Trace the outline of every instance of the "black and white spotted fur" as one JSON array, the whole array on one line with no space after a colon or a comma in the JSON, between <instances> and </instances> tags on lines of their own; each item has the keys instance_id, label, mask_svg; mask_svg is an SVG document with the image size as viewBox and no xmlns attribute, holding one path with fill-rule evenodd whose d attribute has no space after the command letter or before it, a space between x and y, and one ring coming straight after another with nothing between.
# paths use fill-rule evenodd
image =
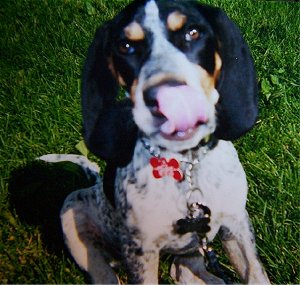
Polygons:
<instances>
[{"instance_id":1,"label":"black and white spotted fur","mask_svg":"<svg viewBox=\"0 0 300 285\"><path fill-rule=\"evenodd\" d=\"M200 252L201 242L196 232L181 234L176 233L176 222L188 216L187 197L190 187L186 179L177 181L168 176L157 179L153 177L149 161L154 152L167 159L174 158L181 162L181 170L185 173L189 161L199 159L192 171L193 187L198 189L191 198L208 206L211 212L210 230L206 235L210 242L219 233L226 252L244 283L270 283L258 259L253 234L245 207L247 194L246 177L235 150L230 140L238 138L253 126L257 115L257 106L255 74L251 55L238 29L221 10L197 4L192 1L162 1L146 0L133 2L112 20L98 30L89 50L83 76L82 99L84 123L84 136L88 147L108 163L103 180L98 174L96 168L82 158L46 156L42 158L47 161L72 160L90 170L86 173L95 177L97 181L93 187L76 191L68 196L61 212L62 225L66 243L79 266L88 272L95 283L119 283L118 278L113 269L112 263L118 261L123 265L128 276L128 283L158 284L158 267L160 255L165 252L174 254L174 262L171 268L171 274L177 284L223 283L223 281L207 272ZM205 113L207 120L185 130L166 135L161 133L161 126L167 120L157 111L156 96L161 87L184 85L194 89L206 106ZM198 144L210 134L218 141L215 147ZM130 97L117 101L119 86L123 86ZM142 140L146 140L152 147L151 153Z\"/></svg>"}]
</instances>

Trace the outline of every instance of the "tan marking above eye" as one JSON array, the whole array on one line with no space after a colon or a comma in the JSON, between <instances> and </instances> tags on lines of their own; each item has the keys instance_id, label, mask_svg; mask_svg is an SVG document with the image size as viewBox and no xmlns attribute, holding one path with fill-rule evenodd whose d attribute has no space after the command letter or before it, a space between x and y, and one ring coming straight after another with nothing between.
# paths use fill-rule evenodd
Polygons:
<instances>
[{"instance_id":1,"label":"tan marking above eye","mask_svg":"<svg viewBox=\"0 0 300 285\"><path fill-rule=\"evenodd\" d=\"M142 40L145 38L145 34L141 26L141 25L136 22L133 22L126 26L124 30L126 36L129 40L136 41Z\"/></svg>"},{"instance_id":2,"label":"tan marking above eye","mask_svg":"<svg viewBox=\"0 0 300 285\"><path fill-rule=\"evenodd\" d=\"M167 26L169 30L174 31L180 30L184 25L186 23L187 17L178 11L174 11L168 15L167 22Z\"/></svg>"}]
</instances>

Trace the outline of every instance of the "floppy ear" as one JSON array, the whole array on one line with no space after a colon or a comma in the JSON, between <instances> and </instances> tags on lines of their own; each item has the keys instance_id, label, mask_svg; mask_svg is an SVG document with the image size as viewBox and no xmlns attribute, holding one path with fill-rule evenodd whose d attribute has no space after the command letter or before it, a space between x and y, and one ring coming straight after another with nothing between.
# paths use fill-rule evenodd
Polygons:
<instances>
[{"instance_id":1,"label":"floppy ear","mask_svg":"<svg viewBox=\"0 0 300 285\"><path fill-rule=\"evenodd\" d=\"M93 153L101 158L118 166L127 164L131 158L137 136L137 128L133 120L132 109L132 103L130 99L117 100L119 90L119 86L117 82L109 68L108 56L111 49L109 38L110 32L110 24L109 22L97 30L95 37L89 49L83 72L82 85L82 102L83 124L83 134L86 145Z\"/></svg>"},{"instance_id":2,"label":"floppy ear","mask_svg":"<svg viewBox=\"0 0 300 285\"><path fill-rule=\"evenodd\" d=\"M228 140L236 139L252 128L255 123L258 114L257 89L256 75L253 60L249 50L248 46L243 38L239 29L227 16L221 9L199 5L198 8L210 23L217 38L222 65L220 76L217 83L217 89L220 95L219 101L216 107L217 115L217 126L215 134L218 138Z\"/></svg>"}]
</instances>

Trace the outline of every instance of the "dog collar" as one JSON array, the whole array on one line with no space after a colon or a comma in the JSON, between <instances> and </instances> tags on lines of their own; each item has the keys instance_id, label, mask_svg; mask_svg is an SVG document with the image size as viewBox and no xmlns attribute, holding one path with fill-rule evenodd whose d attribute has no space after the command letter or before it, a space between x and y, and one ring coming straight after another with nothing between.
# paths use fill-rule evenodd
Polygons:
<instances>
[{"instance_id":1,"label":"dog collar","mask_svg":"<svg viewBox=\"0 0 300 285\"><path fill-rule=\"evenodd\" d=\"M141 140L143 145L148 151L151 157L149 162L153 169L152 173L154 178L158 179L167 176L173 177L176 181L180 182L185 178L188 182L191 189L192 187L192 183L191 172L194 166L199 163L199 158L188 160L190 159L181 159L180 161L175 158L168 159L162 156L160 151L164 149L160 147L153 147L148 139L143 137ZM201 149L202 154L204 155L210 150L214 148L217 144L217 140L213 135L209 135L201 140L199 144L195 147L190 150L193 153L197 152ZM184 174L181 168L181 162L187 165L184 176ZM185 157L188 151L181 151L180 154Z\"/></svg>"}]
</instances>

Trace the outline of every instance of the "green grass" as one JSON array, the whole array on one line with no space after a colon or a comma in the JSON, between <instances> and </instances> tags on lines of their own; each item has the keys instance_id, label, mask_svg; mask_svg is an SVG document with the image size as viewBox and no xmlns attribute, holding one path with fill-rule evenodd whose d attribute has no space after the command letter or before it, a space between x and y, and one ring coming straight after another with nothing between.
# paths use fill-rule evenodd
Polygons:
<instances>
[{"instance_id":1,"label":"green grass","mask_svg":"<svg viewBox=\"0 0 300 285\"><path fill-rule=\"evenodd\" d=\"M80 74L84 58L96 27L105 20L111 18L129 1L106 0L1 0L0 5L0 173L0 283L86 283L85 276L79 271L71 260L64 254L56 255L45 248L39 229L22 223L9 208L8 202L7 185L10 172L18 166L24 165L37 156L48 153L77 153L75 146L81 139L80 84ZM256 64L260 89L260 117L255 129L235 143L246 170L250 186L247 206L255 228L259 253L273 283L300 283L299 272L299 151L300 147L299 138L299 48L300 4L295 2L259 1L208 0L204 2L222 7L240 27L251 48ZM163 264L161 271L165 281L167 266ZM221 254L219 246L216 242L216 247Z\"/></svg>"}]
</instances>

